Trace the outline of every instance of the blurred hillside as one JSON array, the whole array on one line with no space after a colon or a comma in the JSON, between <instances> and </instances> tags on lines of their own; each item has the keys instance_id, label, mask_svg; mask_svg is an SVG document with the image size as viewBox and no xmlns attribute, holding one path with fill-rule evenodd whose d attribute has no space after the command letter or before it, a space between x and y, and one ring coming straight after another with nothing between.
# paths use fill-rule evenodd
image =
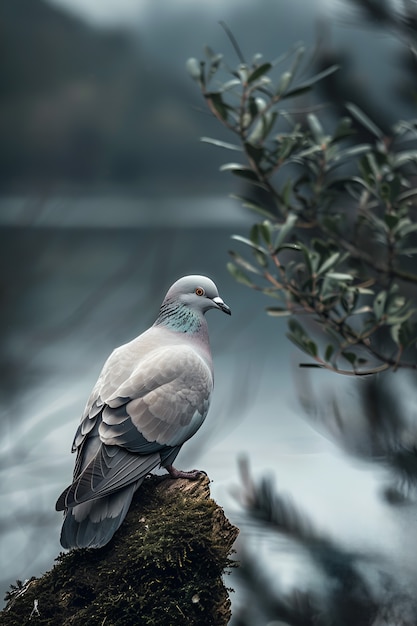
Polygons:
<instances>
[{"instance_id":1,"label":"blurred hillside","mask_svg":"<svg viewBox=\"0 0 417 626\"><path fill-rule=\"evenodd\" d=\"M207 130L208 118L192 109L200 105L198 94L186 75L177 79L156 66L141 50L139 38L120 29L99 30L41 0L3 0L0 4L0 168L0 190L50 190L58 184L72 186L139 185L142 190L154 186L159 172L163 169L165 181L172 185L182 177L181 184L192 180L193 192L203 182L202 171L204 158L204 177L216 175L215 156L198 144L197 137Z\"/></svg>"}]
</instances>

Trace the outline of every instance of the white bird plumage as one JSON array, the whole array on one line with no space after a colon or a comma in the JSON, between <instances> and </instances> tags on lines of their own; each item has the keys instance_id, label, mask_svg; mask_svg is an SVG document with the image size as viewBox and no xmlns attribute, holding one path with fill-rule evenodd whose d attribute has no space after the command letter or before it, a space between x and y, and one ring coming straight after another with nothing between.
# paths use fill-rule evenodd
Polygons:
<instances>
[{"instance_id":1,"label":"white bird plumage","mask_svg":"<svg viewBox=\"0 0 417 626\"><path fill-rule=\"evenodd\" d=\"M161 306L158 318L152 326L132 341L115 349L106 362L88 401L74 439L72 450L77 453L72 483L57 500L56 509L66 511L61 534L61 545L66 548L83 547L98 548L107 544L127 514L133 495L148 474L159 465L165 467L173 477L197 478L200 473L196 470L185 472L177 470L172 465L184 442L194 435L206 418L213 386L213 368L205 312L213 307L230 314L230 310L220 297L214 282L204 276L192 275L181 278L171 286Z\"/></svg>"}]
</instances>

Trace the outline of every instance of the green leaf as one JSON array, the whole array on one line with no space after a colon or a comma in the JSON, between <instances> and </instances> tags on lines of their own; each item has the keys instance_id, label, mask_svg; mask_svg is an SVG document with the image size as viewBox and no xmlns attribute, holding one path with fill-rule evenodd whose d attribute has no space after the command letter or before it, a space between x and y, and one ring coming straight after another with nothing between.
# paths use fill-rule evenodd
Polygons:
<instances>
[{"instance_id":1,"label":"green leaf","mask_svg":"<svg viewBox=\"0 0 417 626\"><path fill-rule=\"evenodd\" d=\"M241 146L218 140L213 138L207 137L201 137L200 140L202 142L217 146L223 148L242 152L244 150Z\"/></svg>"},{"instance_id":2,"label":"green leaf","mask_svg":"<svg viewBox=\"0 0 417 626\"><path fill-rule=\"evenodd\" d=\"M244 272L238 267L233 263L229 262L228 264L227 262L227 268L229 272L233 277L236 281L247 286L252 287L253 283L250 279L245 272Z\"/></svg>"},{"instance_id":3,"label":"green leaf","mask_svg":"<svg viewBox=\"0 0 417 626\"><path fill-rule=\"evenodd\" d=\"M404 218L399 221L397 225L393 230L393 233L400 236L400 237L404 237L412 233L417 232L417 223L412 223L410 219Z\"/></svg>"},{"instance_id":4,"label":"green leaf","mask_svg":"<svg viewBox=\"0 0 417 626\"><path fill-rule=\"evenodd\" d=\"M268 266L268 262L269 258L268 255L254 248L252 251L258 263L261 267L265 268Z\"/></svg>"},{"instance_id":5,"label":"green leaf","mask_svg":"<svg viewBox=\"0 0 417 626\"><path fill-rule=\"evenodd\" d=\"M251 242L256 246L260 243L260 228L258 223L256 223L251 226L249 237Z\"/></svg>"},{"instance_id":6,"label":"green leaf","mask_svg":"<svg viewBox=\"0 0 417 626\"><path fill-rule=\"evenodd\" d=\"M242 83L246 84L248 81L249 74L249 70L246 64L245 63L241 63L237 69L237 74L239 77Z\"/></svg>"},{"instance_id":7,"label":"green leaf","mask_svg":"<svg viewBox=\"0 0 417 626\"><path fill-rule=\"evenodd\" d=\"M317 251L322 258L326 258L328 257L331 250L329 244L329 242L322 239L317 238L313 238L315 239L312 239L312 244L315 251Z\"/></svg>"},{"instance_id":8,"label":"green leaf","mask_svg":"<svg viewBox=\"0 0 417 626\"><path fill-rule=\"evenodd\" d=\"M314 272L314 257L315 253L312 253L304 244L300 243L299 244L302 252L306 263L306 268L309 275L310 277Z\"/></svg>"},{"instance_id":9,"label":"green leaf","mask_svg":"<svg viewBox=\"0 0 417 626\"><path fill-rule=\"evenodd\" d=\"M211 60L215 55L215 54L211 47L207 45L205 45L204 48L204 52L209 60Z\"/></svg>"},{"instance_id":10,"label":"green leaf","mask_svg":"<svg viewBox=\"0 0 417 626\"><path fill-rule=\"evenodd\" d=\"M291 315L291 313L288 309L280 307L267 307L266 310L267 314L273 317L286 317L290 315Z\"/></svg>"},{"instance_id":11,"label":"green leaf","mask_svg":"<svg viewBox=\"0 0 417 626\"><path fill-rule=\"evenodd\" d=\"M242 203L242 206L251 210L269 219L274 220L276 219L275 215L263 207L257 204L250 199L237 195L231 194L231 198L238 200Z\"/></svg>"},{"instance_id":12,"label":"green leaf","mask_svg":"<svg viewBox=\"0 0 417 626\"><path fill-rule=\"evenodd\" d=\"M356 288L361 295L374 295L374 290L368 288L362 287L356 287Z\"/></svg>"},{"instance_id":13,"label":"green leaf","mask_svg":"<svg viewBox=\"0 0 417 626\"><path fill-rule=\"evenodd\" d=\"M301 251L302 249L301 245L296 243L284 243L279 246L279 247L274 249L273 254L276 254L285 249L297 251Z\"/></svg>"},{"instance_id":14,"label":"green leaf","mask_svg":"<svg viewBox=\"0 0 417 626\"><path fill-rule=\"evenodd\" d=\"M400 337L401 324L398 324L391 326L390 331L391 336L394 342L399 346L403 345L402 344Z\"/></svg>"},{"instance_id":15,"label":"green leaf","mask_svg":"<svg viewBox=\"0 0 417 626\"><path fill-rule=\"evenodd\" d=\"M257 121L249 136L245 145L252 144L258 144L267 137L271 130L274 124L277 117L277 112L268 111L268 112L262 115Z\"/></svg>"},{"instance_id":16,"label":"green leaf","mask_svg":"<svg viewBox=\"0 0 417 626\"><path fill-rule=\"evenodd\" d=\"M357 120L368 130L375 136L379 139L382 139L384 135L382 131L358 106L352 103L346 103L346 107L353 116Z\"/></svg>"},{"instance_id":17,"label":"green leaf","mask_svg":"<svg viewBox=\"0 0 417 626\"><path fill-rule=\"evenodd\" d=\"M334 347L332 344L328 344L325 351L325 355L324 358L326 362L330 361L334 351Z\"/></svg>"},{"instance_id":18,"label":"green leaf","mask_svg":"<svg viewBox=\"0 0 417 626\"><path fill-rule=\"evenodd\" d=\"M213 54L210 58L210 64L208 74L207 82L209 82L212 77L217 71L221 64L222 58L223 60L223 55L220 53L216 54Z\"/></svg>"},{"instance_id":19,"label":"green leaf","mask_svg":"<svg viewBox=\"0 0 417 626\"><path fill-rule=\"evenodd\" d=\"M369 153L365 155L364 159L368 164L370 172L372 172L373 176L375 180L379 180L378 179L380 175L380 169L377 162L375 155L373 153Z\"/></svg>"},{"instance_id":20,"label":"green leaf","mask_svg":"<svg viewBox=\"0 0 417 626\"><path fill-rule=\"evenodd\" d=\"M288 91L285 93L281 94L281 99L288 98L294 98L299 96L307 92L312 90L313 86L314 85L310 85L304 84L294 88L292 90Z\"/></svg>"},{"instance_id":21,"label":"green leaf","mask_svg":"<svg viewBox=\"0 0 417 626\"><path fill-rule=\"evenodd\" d=\"M293 74L291 72L287 71L281 75L281 76L276 93L279 95L283 94L289 86L293 78Z\"/></svg>"},{"instance_id":22,"label":"green leaf","mask_svg":"<svg viewBox=\"0 0 417 626\"><path fill-rule=\"evenodd\" d=\"M358 315L371 312L372 310L371 306L365 305L358 308L351 312L352 315Z\"/></svg>"},{"instance_id":23,"label":"green leaf","mask_svg":"<svg viewBox=\"0 0 417 626\"><path fill-rule=\"evenodd\" d=\"M228 105L225 104L220 93L216 92L212 92L207 94L206 93L206 98L211 102L215 110L219 116L223 121L227 121L228 113Z\"/></svg>"},{"instance_id":24,"label":"green leaf","mask_svg":"<svg viewBox=\"0 0 417 626\"><path fill-rule=\"evenodd\" d=\"M261 120L258 120L249 136L245 146L254 146L257 144L259 144L262 138L263 128ZM261 159L263 155L263 149L259 147L255 149L258 150L254 159L255 163L258 163Z\"/></svg>"},{"instance_id":25,"label":"green leaf","mask_svg":"<svg viewBox=\"0 0 417 626\"><path fill-rule=\"evenodd\" d=\"M232 257L236 264L248 271L255 274L260 275L261 273L258 269L237 253L233 251L229 251L229 255Z\"/></svg>"},{"instance_id":26,"label":"green leaf","mask_svg":"<svg viewBox=\"0 0 417 626\"><path fill-rule=\"evenodd\" d=\"M322 369L323 367L324 366L318 363L299 363L298 367L299 366L301 368L308 368L312 369L313 368L318 369Z\"/></svg>"},{"instance_id":27,"label":"green leaf","mask_svg":"<svg viewBox=\"0 0 417 626\"><path fill-rule=\"evenodd\" d=\"M252 59L252 66L258 66L260 61L262 60L263 56L263 54L259 53L255 53Z\"/></svg>"},{"instance_id":28,"label":"green leaf","mask_svg":"<svg viewBox=\"0 0 417 626\"><path fill-rule=\"evenodd\" d=\"M416 326L409 322L404 322L404 323L393 326L390 328L392 338L397 345L402 348L406 348L416 342L417 338L416 330Z\"/></svg>"},{"instance_id":29,"label":"green leaf","mask_svg":"<svg viewBox=\"0 0 417 626\"><path fill-rule=\"evenodd\" d=\"M247 78L247 83L250 84L252 83L268 72L272 67L272 64L268 62L262 64L253 71Z\"/></svg>"},{"instance_id":30,"label":"green leaf","mask_svg":"<svg viewBox=\"0 0 417 626\"><path fill-rule=\"evenodd\" d=\"M329 270L336 265L340 258L341 254L340 252L336 252L332 254L321 264L317 273L320 275L325 273Z\"/></svg>"},{"instance_id":31,"label":"green leaf","mask_svg":"<svg viewBox=\"0 0 417 626\"><path fill-rule=\"evenodd\" d=\"M252 141L252 135L251 133L250 141L244 143L244 147L250 159L252 159L255 163L257 165L260 163L264 155L264 149L261 147L257 147L253 145L253 144L249 142Z\"/></svg>"},{"instance_id":32,"label":"green leaf","mask_svg":"<svg viewBox=\"0 0 417 626\"><path fill-rule=\"evenodd\" d=\"M302 326L293 318L288 322L288 326L291 332L287 333L287 337L298 347L303 351L311 356L316 357L318 353L317 346L313 340L309 337Z\"/></svg>"},{"instance_id":33,"label":"green leaf","mask_svg":"<svg viewBox=\"0 0 417 626\"><path fill-rule=\"evenodd\" d=\"M293 181L290 179L288 179L285 184L283 188L281 193L282 201L285 207L288 208L290 204L291 199L291 195L293 191Z\"/></svg>"},{"instance_id":34,"label":"green leaf","mask_svg":"<svg viewBox=\"0 0 417 626\"><path fill-rule=\"evenodd\" d=\"M400 219L399 215L394 214L390 213L385 213L384 218L385 222L389 229L389 230L393 230L397 225Z\"/></svg>"},{"instance_id":35,"label":"green leaf","mask_svg":"<svg viewBox=\"0 0 417 626\"><path fill-rule=\"evenodd\" d=\"M357 359L356 353L345 351L343 353L342 351L342 356L352 365L354 365Z\"/></svg>"},{"instance_id":36,"label":"green leaf","mask_svg":"<svg viewBox=\"0 0 417 626\"><path fill-rule=\"evenodd\" d=\"M335 165L342 165L346 160L360 155L369 153L371 146L370 144L361 144L359 145L353 146L344 150L339 151L335 160L336 161Z\"/></svg>"},{"instance_id":37,"label":"green leaf","mask_svg":"<svg viewBox=\"0 0 417 626\"><path fill-rule=\"evenodd\" d=\"M332 74L339 69L339 65L332 65L332 66L321 72L312 77L303 83L297 86L293 89L285 93L282 97L288 98L297 96L304 92L310 90L318 82L323 79Z\"/></svg>"},{"instance_id":38,"label":"green leaf","mask_svg":"<svg viewBox=\"0 0 417 626\"><path fill-rule=\"evenodd\" d=\"M329 143L332 144L341 141L347 137L351 136L356 133L352 128L352 123L351 119L347 117L343 117L340 121Z\"/></svg>"},{"instance_id":39,"label":"green leaf","mask_svg":"<svg viewBox=\"0 0 417 626\"><path fill-rule=\"evenodd\" d=\"M228 90L241 85L241 81L235 78L225 82L219 88L219 93L223 93Z\"/></svg>"},{"instance_id":40,"label":"green leaf","mask_svg":"<svg viewBox=\"0 0 417 626\"><path fill-rule=\"evenodd\" d=\"M220 171L231 171L233 174L243 178L255 185L260 187L266 190L266 186L260 181L255 173L250 167L235 163L229 163L220 167Z\"/></svg>"},{"instance_id":41,"label":"green leaf","mask_svg":"<svg viewBox=\"0 0 417 626\"><path fill-rule=\"evenodd\" d=\"M249 113L250 123L252 123L253 118L257 116L259 111L257 106L256 99L251 95L249 98L248 103L248 107ZM250 124L245 124L245 126L249 126Z\"/></svg>"},{"instance_id":42,"label":"green leaf","mask_svg":"<svg viewBox=\"0 0 417 626\"><path fill-rule=\"evenodd\" d=\"M350 281L354 279L354 277L349 274L336 272L328 272L326 275L327 278L333 280L340 282Z\"/></svg>"},{"instance_id":43,"label":"green leaf","mask_svg":"<svg viewBox=\"0 0 417 626\"><path fill-rule=\"evenodd\" d=\"M296 336L301 337L306 337L304 329L298 321L294 319L291 319L288 324L288 325L290 329Z\"/></svg>"},{"instance_id":44,"label":"green leaf","mask_svg":"<svg viewBox=\"0 0 417 626\"><path fill-rule=\"evenodd\" d=\"M272 227L271 223L267 220L266 220L259 225L260 231L265 242L268 246L271 245L271 237Z\"/></svg>"},{"instance_id":45,"label":"green leaf","mask_svg":"<svg viewBox=\"0 0 417 626\"><path fill-rule=\"evenodd\" d=\"M289 213L284 224L280 228L276 239L274 243L274 252L276 252L281 249L282 249L282 245L288 235L292 230L297 222L298 216L294 213Z\"/></svg>"},{"instance_id":46,"label":"green leaf","mask_svg":"<svg viewBox=\"0 0 417 626\"><path fill-rule=\"evenodd\" d=\"M251 229L250 234L250 240L252 244L252 251L259 265L263 267L267 267L269 258L267 251L263 247L259 245L261 238L265 239L265 233L262 224L254 224Z\"/></svg>"},{"instance_id":47,"label":"green leaf","mask_svg":"<svg viewBox=\"0 0 417 626\"><path fill-rule=\"evenodd\" d=\"M417 159L417 151L415 150L407 150L409 151L405 151L395 154L394 159L394 165L396 168L402 166L407 163L410 162L415 162Z\"/></svg>"},{"instance_id":48,"label":"green leaf","mask_svg":"<svg viewBox=\"0 0 417 626\"><path fill-rule=\"evenodd\" d=\"M305 344L301 341L299 337L291 333L286 333L287 338L298 348L302 350L303 351L305 351Z\"/></svg>"},{"instance_id":49,"label":"green leaf","mask_svg":"<svg viewBox=\"0 0 417 626\"><path fill-rule=\"evenodd\" d=\"M202 85L204 84L204 74L203 69L204 65L195 58L189 58L186 62L186 69L193 80L194 80Z\"/></svg>"},{"instance_id":50,"label":"green leaf","mask_svg":"<svg viewBox=\"0 0 417 626\"><path fill-rule=\"evenodd\" d=\"M264 254L268 254L267 250L261 246L256 244L252 240L239 235L232 235L231 238L235 240L245 244L252 248L257 250Z\"/></svg>"},{"instance_id":51,"label":"green leaf","mask_svg":"<svg viewBox=\"0 0 417 626\"><path fill-rule=\"evenodd\" d=\"M253 180L258 180L257 176L250 167L235 163L229 163L221 166L219 171L230 171L235 174L240 175L246 178Z\"/></svg>"},{"instance_id":52,"label":"green leaf","mask_svg":"<svg viewBox=\"0 0 417 626\"><path fill-rule=\"evenodd\" d=\"M320 145L312 145L296 154L293 158L292 160L297 163L302 164L300 165L305 166L306 164L304 160L306 156L307 157L311 156L314 154L321 153L322 149Z\"/></svg>"},{"instance_id":53,"label":"green leaf","mask_svg":"<svg viewBox=\"0 0 417 626\"><path fill-rule=\"evenodd\" d=\"M372 193L372 190L367 179L366 181L365 179L358 176L353 176L349 178L350 182L358 184L362 187L364 187L368 192Z\"/></svg>"},{"instance_id":54,"label":"green leaf","mask_svg":"<svg viewBox=\"0 0 417 626\"><path fill-rule=\"evenodd\" d=\"M313 114L308 114L307 119L309 126L315 140L318 144L322 144L325 138L324 130L319 121L317 117Z\"/></svg>"},{"instance_id":55,"label":"green leaf","mask_svg":"<svg viewBox=\"0 0 417 626\"><path fill-rule=\"evenodd\" d=\"M293 318L288 322L288 326L292 332L287 335L290 339L292 341L305 352L313 357L317 357L318 351L316 343L309 337L302 326Z\"/></svg>"},{"instance_id":56,"label":"green leaf","mask_svg":"<svg viewBox=\"0 0 417 626\"><path fill-rule=\"evenodd\" d=\"M393 325L405 322L406 321L415 313L415 309L409 309L404 312L405 313L395 315L395 314L391 315L387 315L386 322L389 325Z\"/></svg>"},{"instance_id":57,"label":"green leaf","mask_svg":"<svg viewBox=\"0 0 417 626\"><path fill-rule=\"evenodd\" d=\"M375 316L376 320L379 321L382 317L384 313L385 309L385 306L387 298L387 293L384 289L384 291L379 292L377 296L375 298L373 304L373 309Z\"/></svg>"},{"instance_id":58,"label":"green leaf","mask_svg":"<svg viewBox=\"0 0 417 626\"><path fill-rule=\"evenodd\" d=\"M297 72L303 57L305 53L305 47L302 45L298 45L296 50L295 53L295 57L293 62L290 68L290 74L294 77Z\"/></svg>"},{"instance_id":59,"label":"green leaf","mask_svg":"<svg viewBox=\"0 0 417 626\"><path fill-rule=\"evenodd\" d=\"M410 247L408 248L403 248L398 250L397 253L397 254L406 256L410 257L415 255L416 253L417 255L417 247Z\"/></svg>"}]
</instances>

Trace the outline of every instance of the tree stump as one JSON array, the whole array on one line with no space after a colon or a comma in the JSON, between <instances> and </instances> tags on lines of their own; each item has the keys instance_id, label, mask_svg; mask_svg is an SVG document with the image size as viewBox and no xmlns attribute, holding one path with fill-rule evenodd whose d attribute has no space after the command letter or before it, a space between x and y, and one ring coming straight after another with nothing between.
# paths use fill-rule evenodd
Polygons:
<instances>
[{"instance_id":1,"label":"tree stump","mask_svg":"<svg viewBox=\"0 0 417 626\"><path fill-rule=\"evenodd\" d=\"M230 559L233 543L239 532L225 516L223 511L210 497L208 477L194 481L153 476L146 479L136 495L126 519L109 544L98 550L76 550L60 554L53 569L38 579L34 578L7 594L8 604L0 615L0 624L6 626L23 626L28 623L52 626L119 626L139 625L160 626L191 625L223 626L229 622L231 614L229 596L221 576L236 563Z\"/></svg>"}]
</instances>

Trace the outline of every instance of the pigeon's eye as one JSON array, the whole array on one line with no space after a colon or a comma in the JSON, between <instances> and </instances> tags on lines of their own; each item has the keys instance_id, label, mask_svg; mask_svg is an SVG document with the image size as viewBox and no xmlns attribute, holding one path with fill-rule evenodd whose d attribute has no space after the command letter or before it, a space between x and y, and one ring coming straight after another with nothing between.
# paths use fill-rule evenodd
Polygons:
<instances>
[{"instance_id":1,"label":"pigeon's eye","mask_svg":"<svg viewBox=\"0 0 417 626\"><path fill-rule=\"evenodd\" d=\"M200 287L197 287L195 290L195 294L199 296L203 296L205 293L204 289Z\"/></svg>"}]
</instances>

